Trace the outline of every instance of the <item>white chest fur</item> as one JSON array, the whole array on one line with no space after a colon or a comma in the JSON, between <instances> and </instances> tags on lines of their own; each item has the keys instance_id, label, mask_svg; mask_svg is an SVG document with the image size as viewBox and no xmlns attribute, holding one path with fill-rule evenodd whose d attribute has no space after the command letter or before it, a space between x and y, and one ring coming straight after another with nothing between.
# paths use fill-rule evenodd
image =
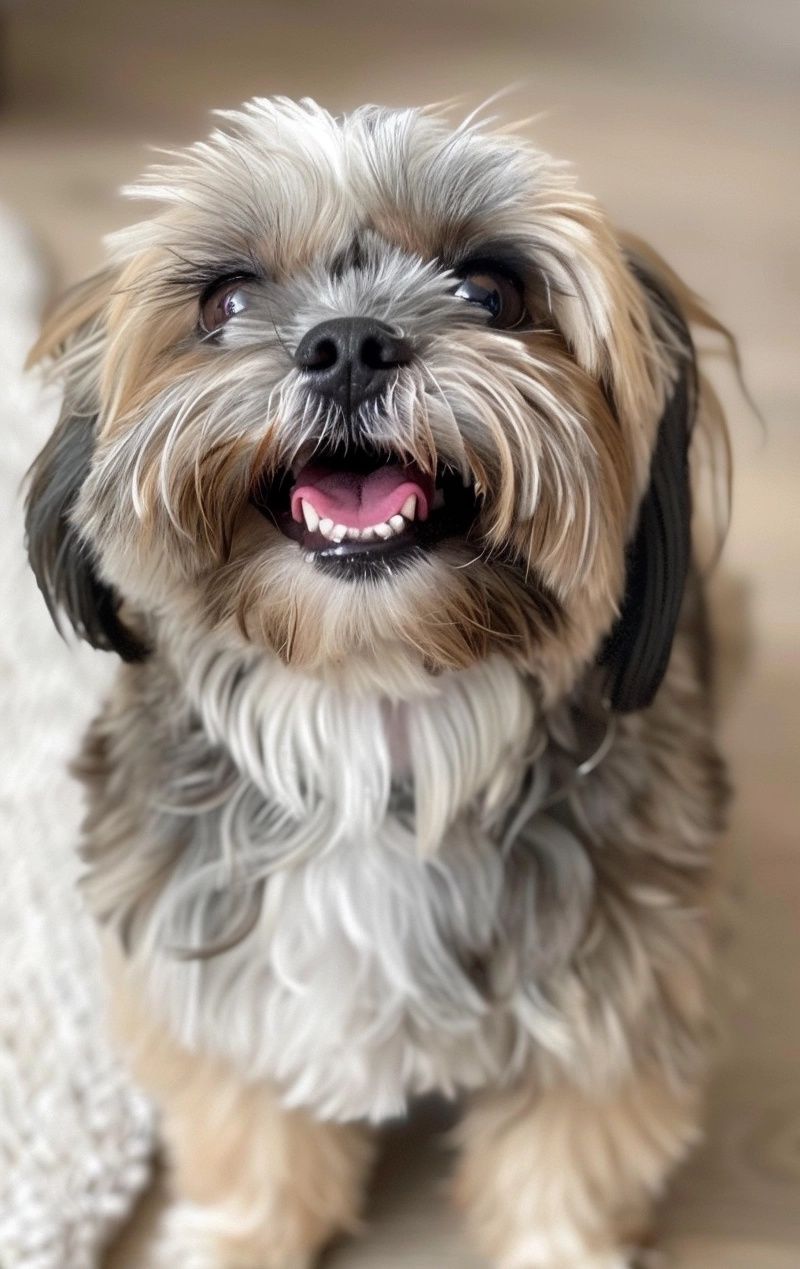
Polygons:
<instances>
[{"instance_id":1,"label":"white chest fur","mask_svg":"<svg viewBox=\"0 0 800 1269\"><path fill-rule=\"evenodd\" d=\"M242 775L241 800L274 808L270 816L236 816L221 847L249 877L262 882L257 921L248 936L224 954L202 961L176 961L163 954L165 927L180 942L195 942L220 891L194 886L192 902L176 908L174 901L203 873L192 850L188 850L154 910L142 952L162 1002L186 1043L228 1056L249 1074L278 1080L288 1104L304 1104L327 1116L381 1118L402 1111L410 1094L436 1088L446 1091L480 1084L512 1061L512 1027L497 1017L474 981L474 966L492 945L505 882L503 859L489 825L518 786L534 725L534 706L523 680L499 657L465 672L430 681L426 695L395 702L301 678L274 665L245 672L220 654L202 657L194 647L186 680L209 736L229 748Z\"/></svg>"}]
</instances>

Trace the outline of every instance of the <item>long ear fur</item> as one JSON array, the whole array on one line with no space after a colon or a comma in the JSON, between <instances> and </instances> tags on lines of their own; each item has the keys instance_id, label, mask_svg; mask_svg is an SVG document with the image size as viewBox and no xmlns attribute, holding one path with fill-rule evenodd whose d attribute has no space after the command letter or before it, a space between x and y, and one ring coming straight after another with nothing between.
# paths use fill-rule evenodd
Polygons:
<instances>
[{"instance_id":1,"label":"long ear fur","mask_svg":"<svg viewBox=\"0 0 800 1269\"><path fill-rule=\"evenodd\" d=\"M25 526L29 560L50 613L59 631L64 615L79 635L96 648L116 651L124 660L140 660L146 653L146 647L119 621L119 601L113 590L99 578L92 554L71 518L81 488L89 471L94 444L97 406L97 366L102 346L102 313L111 285L111 275L105 271L74 289L52 315L30 357L31 363L46 357L56 357L54 370L66 382L60 421L28 473Z\"/></svg>"},{"instance_id":2,"label":"long ear fur","mask_svg":"<svg viewBox=\"0 0 800 1269\"><path fill-rule=\"evenodd\" d=\"M641 505L637 528L629 548L625 592L620 614L599 659L609 670L609 700L612 708L619 713L640 710L651 704L666 671L678 621L692 552L691 518L692 504L689 464L689 450L697 411L698 379L695 349L688 325L677 300L659 277L634 261L631 267L645 290L653 324L675 369L672 387L660 423L651 462L650 481Z\"/></svg>"}]
</instances>

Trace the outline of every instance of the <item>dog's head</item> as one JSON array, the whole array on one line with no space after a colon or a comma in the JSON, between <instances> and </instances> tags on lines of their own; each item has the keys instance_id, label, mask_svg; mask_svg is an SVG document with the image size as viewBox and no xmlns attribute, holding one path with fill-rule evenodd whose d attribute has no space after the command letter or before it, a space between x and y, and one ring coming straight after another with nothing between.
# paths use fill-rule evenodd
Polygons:
<instances>
[{"instance_id":1,"label":"dog's head","mask_svg":"<svg viewBox=\"0 0 800 1269\"><path fill-rule=\"evenodd\" d=\"M564 167L514 137L467 126L453 130L431 113L366 108L338 121L314 105L260 100L224 117L223 129L149 176L135 192L161 204L156 215L113 238L109 268L67 298L42 337L65 379L64 410L56 432L33 468L27 527L32 562L49 603L94 644L143 657L165 619L224 631L230 639L265 645L291 665L323 673L355 656L376 664L398 655L430 670L461 667L498 651L541 678L546 690L563 692L589 662L605 657L618 707L647 704L666 662L688 558L687 450L695 395L691 340L673 301L622 249L594 201L577 192Z\"/></svg>"}]
</instances>

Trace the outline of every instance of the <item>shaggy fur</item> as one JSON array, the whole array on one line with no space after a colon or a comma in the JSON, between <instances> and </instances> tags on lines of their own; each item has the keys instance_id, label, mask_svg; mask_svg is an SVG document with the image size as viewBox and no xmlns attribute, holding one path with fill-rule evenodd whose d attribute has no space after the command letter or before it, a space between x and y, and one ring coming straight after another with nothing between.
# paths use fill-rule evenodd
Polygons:
<instances>
[{"instance_id":1,"label":"shaggy fur","mask_svg":"<svg viewBox=\"0 0 800 1269\"><path fill-rule=\"evenodd\" d=\"M112 238L108 269L67 298L40 341L66 383L62 420L31 475L28 527L32 563L53 612L128 661L79 761L90 795L85 844L87 898L116 945L114 979L139 1020L122 1028L140 1076L160 1097L186 1205L166 1235L172 1258L206 1268L307 1265L333 1232L355 1223L367 1156L363 1125L404 1111L411 1096L432 1090L467 1097L459 1194L478 1242L502 1269L622 1266L669 1169L693 1139L707 1047L708 904L726 787L713 739L702 593L690 556L688 448L693 429L716 418L713 399L696 368L688 321L720 329L671 273L639 245L622 243L562 166L513 137L470 124L453 130L432 113L367 108L337 120L311 103L260 100L224 117L223 127L132 191L160 204L156 216ZM315 455L356 454L453 482L473 501L469 526L348 572L287 534L266 495ZM294 354L307 331L340 316L378 319L411 349L381 393L346 409L316 392ZM499 329L458 284L489 269L516 280L525 320ZM242 308L216 329L200 328L197 315L218 281L237 278ZM200 1135L199 1112L221 1128Z\"/></svg>"}]
</instances>

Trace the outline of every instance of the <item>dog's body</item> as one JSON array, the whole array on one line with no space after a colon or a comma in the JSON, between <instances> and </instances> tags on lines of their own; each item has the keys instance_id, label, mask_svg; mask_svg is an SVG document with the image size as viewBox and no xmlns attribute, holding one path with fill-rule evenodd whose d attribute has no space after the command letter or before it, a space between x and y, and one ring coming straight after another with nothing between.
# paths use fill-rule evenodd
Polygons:
<instances>
[{"instance_id":1,"label":"dog's body","mask_svg":"<svg viewBox=\"0 0 800 1269\"><path fill-rule=\"evenodd\" d=\"M369 1158L368 1124L403 1111L416 1093L466 1095L459 1194L484 1249L502 1269L615 1269L643 1229L649 1200L694 1137L707 1045L708 907L726 786L713 742L702 590L689 558L688 447L698 401L688 317L714 325L672 276L623 253L598 212L549 161L514 140L447 128L425 114L364 111L338 123L311 105L259 102L156 182L168 210L120 239L113 268L71 301L46 338L68 377L64 416L33 477L29 516L30 554L46 594L90 640L132 661L87 740L80 766L91 793L86 848L88 900L117 943L113 973L131 1060L161 1101L184 1203L167 1233L168 1255L199 1269L304 1267L336 1230L354 1225Z\"/></svg>"}]
</instances>

